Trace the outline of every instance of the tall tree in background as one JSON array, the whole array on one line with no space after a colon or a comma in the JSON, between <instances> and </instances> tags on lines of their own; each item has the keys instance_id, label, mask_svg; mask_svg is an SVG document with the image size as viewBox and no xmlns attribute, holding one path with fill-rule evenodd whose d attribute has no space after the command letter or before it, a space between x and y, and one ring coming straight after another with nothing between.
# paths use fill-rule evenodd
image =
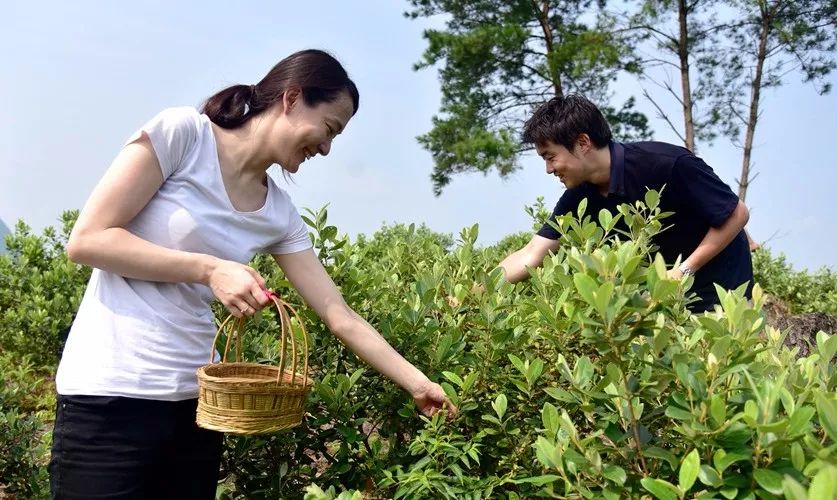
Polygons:
<instances>
[{"instance_id":1,"label":"tall tree in background","mask_svg":"<svg viewBox=\"0 0 837 500\"><path fill-rule=\"evenodd\" d=\"M503 177L518 168L518 158L522 150L518 139L520 130L532 107L552 97L572 93L581 93L600 105L614 128L614 135L625 140L649 137L647 117L633 109L634 101L631 97L618 109L609 105L610 97L609 87L621 71L639 71L630 32L614 30L614 19L601 10L602 4L586 0L410 0L413 10L406 14L411 18L445 16L445 30L430 29L423 32L428 45L421 61L414 66L417 70L439 65L442 99L440 114L433 117L433 129L417 139L433 155L435 165L431 177L436 196L455 174L472 171L487 173L494 169Z\"/></svg>"},{"instance_id":2,"label":"tall tree in background","mask_svg":"<svg viewBox=\"0 0 837 500\"><path fill-rule=\"evenodd\" d=\"M652 93L644 85L643 94L656 109L659 118L663 119L689 150L696 152L698 148L698 140L711 141L718 136L735 134L736 124L733 117L727 111L720 96L724 94L724 88L717 83L717 73L722 63L716 52L725 32L733 25L733 21L720 19L716 10L723 0L644 0L630 16L629 29L639 31L650 44L650 54L642 56L641 82L649 82L665 91L663 97ZM676 113L670 110L663 99L667 96L676 102L678 111L682 113L682 127L677 125Z\"/></svg>"},{"instance_id":3,"label":"tall tree in background","mask_svg":"<svg viewBox=\"0 0 837 500\"><path fill-rule=\"evenodd\" d=\"M833 0L732 0L731 4L737 9L736 17L743 22L732 27L720 81L727 90L725 101L731 113L745 129L741 175L738 181L740 199L745 200L749 185L756 176L751 176L751 157L756 127L763 109L762 90L782 85L784 76L800 71L805 82L813 82L821 94L830 92L830 84L824 80L837 65L834 58L837 47L837 2Z\"/></svg>"},{"instance_id":4,"label":"tall tree in background","mask_svg":"<svg viewBox=\"0 0 837 500\"><path fill-rule=\"evenodd\" d=\"M834 0L779 0L643 0L638 11L631 18L631 28L644 32L659 52L644 59L642 76L665 90L675 98L683 115L682 133L659 98L651 95L646 88L644 94L688 149L696 151L698 139L710 141L722 134L742 146L742 169L738 184L739 198L744 201L750 184L755 177L751 175L751 161L755 129L762 111L761 90L781 85L783 77L790 72L801 71L806 81L818 82L820 93L831 90L823 80L835 66L834 54L837 29ZM672 84L672 71L679 73L680 85ZM759 246L747 235L752 249ZM718 7L724 7L724 16L718 16ZM745 131L743 145L740 141L742 127Z\"/></svg>"}]
</instances>

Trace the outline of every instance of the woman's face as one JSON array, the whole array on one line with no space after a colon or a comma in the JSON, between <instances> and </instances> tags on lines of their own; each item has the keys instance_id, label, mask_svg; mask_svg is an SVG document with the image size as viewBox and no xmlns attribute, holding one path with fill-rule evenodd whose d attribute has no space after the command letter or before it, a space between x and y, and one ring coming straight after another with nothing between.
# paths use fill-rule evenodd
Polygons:
<instances>
[{"instance_id":1,"label":"woman's face","mask_svg":"<svg viewBox=\"0 0 837 500\"><path fill-rule=\"evenodd\" d=\"M278 155L278 163L287 171L295 173L304 161L318 154L325 156L329 153L334 138L343 131L353 114L353 102L348 92L342 92L334 102L322 102L312 107L305 104L301 93L291 93L283 99L284 113L280 120L282 126L279 134Z\"/></svg>"}]
</instances>

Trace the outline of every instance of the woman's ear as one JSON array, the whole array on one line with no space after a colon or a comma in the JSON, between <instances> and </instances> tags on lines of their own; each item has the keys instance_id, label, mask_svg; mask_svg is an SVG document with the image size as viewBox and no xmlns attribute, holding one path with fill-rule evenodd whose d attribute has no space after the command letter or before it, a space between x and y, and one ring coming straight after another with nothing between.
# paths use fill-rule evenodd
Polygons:
<instances>
[{"instance_id":1,"label":"woman's ear","mask_svg":"<svg viewBox=\"0 0 837 500\"><path fill-rule=\"evenodd\" d=\"M294 87L285 91L282 96L284 112L286 113L290 112L302 97L301 93L301 89Z\"/></svg>"}]
</instances>

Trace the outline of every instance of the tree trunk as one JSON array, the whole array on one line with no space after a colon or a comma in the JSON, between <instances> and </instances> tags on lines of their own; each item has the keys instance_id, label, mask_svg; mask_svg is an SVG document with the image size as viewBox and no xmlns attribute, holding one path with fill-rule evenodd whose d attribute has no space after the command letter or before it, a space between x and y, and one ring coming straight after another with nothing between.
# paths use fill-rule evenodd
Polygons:
<instances>
[{"instance_id":1,"label":"tree trunk","mask_svg":"<svg viewBox=\"0 0 837 500\"><path fill-rule=\"evenodd\" d=\"M532 6L537 14L538 19L544 33L546 49L547 65L549 71L549 75L552 81L556 97L563 97L562 85L559 72L549 62L550 55L554 49L554 39L552 31L549 25L549 0L544 0L540 9L535 0L531 0Z\"/></svg>"},{"instance_id":2,"label":"tree trunk","mask_svg":"<svg viewBox=\"0 0 837 500\"><path fill-rule=\"evenodd\" d=\"M743 157L741 174L738 182L739 186L738 195L741 201L745 201L747 191L750 181L750 169L751 155L754 139L754 134L759 116L760 95L763 71L767 53L767 44L771 28L772 10L768 5L763 6L756 61L755 72L751 85L751 98L743 151ZM776 0L778 4L782 0Z\"/></svg>"},{"instance_id":3,"label":"tree trunk","mask_svg":"<svg viewBox=\"0 0 837 500\"><path fill-rule=\"evenodd\" d=\"M686 148L693 152L696 152L693 114L693 103L691 94L690 83L689 51L688 40L688 26L687 22L688 8L686 4L686 0L678 0L679 35L678 44L678 53L680 66L682 93L682 103L684 120L685 144Z\"/></svg>"}]
</instances>

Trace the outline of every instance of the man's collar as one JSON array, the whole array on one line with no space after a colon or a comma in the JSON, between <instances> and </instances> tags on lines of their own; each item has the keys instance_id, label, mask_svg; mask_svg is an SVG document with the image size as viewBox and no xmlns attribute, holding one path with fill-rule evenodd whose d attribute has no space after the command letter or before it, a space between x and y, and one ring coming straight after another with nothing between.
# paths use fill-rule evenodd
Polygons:
<instances>
[{"instance_id":1,"label":"man's collar","mask_svg":"<svg viewBox=\"0 0 837 500\"><path fill-rule=\"evenodd\" d=\"M625 189L624 174L625 170L624 157L624 146L620 143L611 140L608 145L610 153L610 180L608 194L617 194L621 196L625 196Z\"/></svg>"}]
</instances>

